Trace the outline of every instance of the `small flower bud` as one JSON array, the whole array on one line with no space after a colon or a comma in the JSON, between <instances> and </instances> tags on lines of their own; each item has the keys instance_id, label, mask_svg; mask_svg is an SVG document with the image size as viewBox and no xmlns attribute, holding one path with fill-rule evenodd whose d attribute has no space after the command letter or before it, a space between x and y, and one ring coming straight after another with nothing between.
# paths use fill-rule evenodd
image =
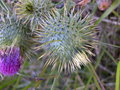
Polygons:
<instances>
[{"instance_id":1,"label":"small flower bud","mask_svg":"<svg viewBox=\"0 0 120 90\"><path fill-rule=\"evenodd\" d=\"M99 10L103 11L107 9L107 7L108 9L111 4L111 0L96 0L96 1L98 5Z\"/></svg>"},{"instance_id":2,"label":"small flower bud","mask_svg":"<svg viewBox=\"0 0 120 90\"><path fill-rule=\"evenodd\" d=\"M94 26L90 25L91 21L90 15L84 17L83 19L80 12L78 12L74 14L74 11L69 13L69 16L66 10L65 8L64 11L67 14L62 15L58 12L60 11L54 10L51 15L50 13L47 17L46 20L45 19L41 25L43 27L35 33L38 35L36 36L40 38L40 41L37 42L43 43L41 44L43 45L35 47L39 50L40 48L44 48L45 49L45 53L41 56L39 57L45 57L47 56L48 61L47 59L46 65L53 64L53 68L59 67L58 68L59 71L64 71L71 72L81 67L81 65L85 65L90 62L88 55L93 55L91 51L90 52L90 48L94 48L94 38L95 30L92 29L91 26L93 27Z\"/></svg>"}]
</instances>

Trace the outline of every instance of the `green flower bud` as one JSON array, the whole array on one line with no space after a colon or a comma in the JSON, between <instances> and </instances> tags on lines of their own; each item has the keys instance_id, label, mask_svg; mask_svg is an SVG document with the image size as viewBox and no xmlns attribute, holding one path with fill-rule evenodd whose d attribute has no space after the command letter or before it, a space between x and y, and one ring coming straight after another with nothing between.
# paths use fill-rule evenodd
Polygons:
<instances>
[{"instance_id":1,"label":"green flower bud","mask_svg":"<svg viewBox=\"0 0 120 90\"><path fill-rule=\"evenodd\" d=\"M95 47L95 38L94 40L95 34L95 29L93 29L93 25L89 23L91 23L91 15L87 15L83 18L81 12L76 12L75 14L74 10L71 10L70 13L68 13L66 8L64 9L64 13L63 15L61 14L56 10L53 11L53 12L46 16L46 19L42 22L40 30L36 31L37 36L40 38L39 44L40 43L42 43L43 44L37 47L35 48L39 50L39 49L43 48L45 49L45 53L41 57L47 56L48 61L47 59L46 65L53 64L53 68L58 67L58 70L61 71L63 70L68 71L73 71L81 67L81 65L85 65L90 62L88 55L93 55L93 54L90 49Z\"/></svg>"}]
</instances>

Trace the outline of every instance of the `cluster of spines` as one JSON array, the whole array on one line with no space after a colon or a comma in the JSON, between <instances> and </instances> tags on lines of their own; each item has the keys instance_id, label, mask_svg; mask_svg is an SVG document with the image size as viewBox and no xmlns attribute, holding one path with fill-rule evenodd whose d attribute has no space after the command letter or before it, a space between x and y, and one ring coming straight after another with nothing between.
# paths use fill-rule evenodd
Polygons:
<instances>
[{"instance_id":1,"label":"cluster of spines","mask_svg":"<svg viewBox=\"0 0 120 90\"><path fill-rule=\"evenodd\" d=\"M57 66L58 66L60 71L61 71L64 69L66 71L73 71L76 69L80 68L81 65L85 65L86 64L90 61L87 54L92 55L93 55L91 51L88 49L94 48L94 39L95 31L92 26L94 25L90 24L90 16L86 15L83 19L81 12L74 12L74 9L69 12L67 12L66 7L64 7L64 11L65 13L61 15L57 9L54 9L54 11L46 17L45 21L44 19L41 25L42 28L38 31L36 31L36 34L43 39L38 42L43 43L42 45L37 47L38 48L40 47L45 48L46 53L42 56L47 56L48 58L46 65L53 64L55 68ZM58 65L56 64L59 63Z\"/></svg>"}]
</instances>

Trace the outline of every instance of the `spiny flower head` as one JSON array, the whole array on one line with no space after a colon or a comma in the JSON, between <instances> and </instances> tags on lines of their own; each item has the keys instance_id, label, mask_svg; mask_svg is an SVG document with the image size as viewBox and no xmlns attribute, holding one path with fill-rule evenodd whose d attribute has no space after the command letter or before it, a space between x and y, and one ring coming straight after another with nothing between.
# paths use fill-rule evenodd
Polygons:
<instances>
[{"instance_id":1,"label":"spiny flower head","mask_svg":"<svg viewBox=\"0 0 120 90\"><path fill-rule=\"evenodd\" d=\"M35 53L32 48L32 45L34 45L33 36L32 29L31 31L30 27L28 23L27 24L23 24L21 20L19 22L19 20L17 21L14 19L9 20L12 22L7 22L3 24L2 23L2 27L0 27L0 48L3 49L7 47L14 46L19 46L21 51L21 55L24 57L31 59L32 58L31 55L34 54L35 54Z\"/></svg>"},{"instance_id":2,"label":"spiny flower head","mask_svg":"<svg viewBox=\"0 0 120 90\"><path fill-rule=\"evenodd\" d=\"M74 10L71 10L71 13L68 13L67 9L65 7L64 11L64 15L62 15L55 9L52 13L48 15L41 25L41 29L36 32L36 34L40 37L40 41L39 42L43 44L39 46L35 49L44 48L45 50L45 54L40 57L47 56L48 59L46 65L51 64L53 64L53 68L54 67L58 66L58 70L63 71L61 70L69 71L73 71L76 69L80 68L81 65L85 65L90 61L87 54L92 55L93 55L91 51L90 52L90 48L94 48L94 38L95 30L90 28L94 25L92 25L90 24L91 20L90 15L86 15L83 19L81 12L79 12L75 13Z\"/></svg>"},{"instance_id":3,"label":"spiny flower head","mask_svg":"<svg viewBox=\"0 0 120 90\"><path fill-rule=\"evenodd\" d=\"M17 29L19 28L16 23L8 24L10 23L3 25L3 26L0 30L0 45L4 47L11 45L16 38L20 35L20 31Z\"/></svg>"},{"instance_id":4,"label":"spiny flower head","mask_svg":"<svg viewBox=\"0 0 120 90\"><path fill-rule=\"evenodd\" d=\"M53 6L53 3L52 5L51 0L19 0L18 4L17 2L14 8L14 10L19 18L21 19L25 19L25 23L27 21L31 21L32 28L33 26L34 28L33 24L36 24L34 25L38 24L38 23L41 19L42 18L45 16L43 15L50 11Z\"/></svg>"},{"instance_id":5,"label":"spiny flower head","mask_svg":"<svg viewBox=\"0 0 120 90\"><path fill-rule=\"evenodd\" d=\"M32 15L34 14L34 9L35 7L34 7L34 0L19 0L19 2L16 3L16 5L15 5L15 10L17 15L18 14L19 16L21 16L20 18L22 18L29 15L29 17L31 16L32 17ZM22 15L22 16L21 16Z\"/></svg>"},{"instance_id":6,"label":"spiny flower head","mask_svg":"<svg viewBox=\"0 0 120 90\"><path fill-rule=\"evenodd\" d=\"M11 19L11 22L7 22L3 24L2 23L2 27L0 27L0 46L2 47L11 46L11 44L15 45L22 44L22 42L26 42L26 40L30 37L31 31L29 28L30 27L26 25L28 24L24 25L20 22L22 21L16 21L13 19Z\"/></svg>"},{"instance_id":7,"label":"spiny flower head","mask_svg":"<svg viewBox=\"0 0 120 90\"><path fill-rule=\"evenodd\" d=\"M15 47L11 48L7 48L3 50L4 49L0 50L0 73L1 73L6 76L11 76L15 74L19 71L21 64L23 60L23 59L20 53L20 48L18 47Z\"/></svg>"},{"instance_id":8,"label":"spiny flower head","mask_svg":"<svg viewBox=\"0 0 120 90\"><path fill-rule=\"evenodd\" d=\"M30 57L33 52L31 48L32 40L32 34L29 28L29 26L25 25L24 25L19 21L17 21L11 20L11 23L8 22L0 28L0 72L4 75L10 76L16 74L19 70L21 65L24 58L28 58L31 59L31 57Z\"/></svg>"}]
</instances>

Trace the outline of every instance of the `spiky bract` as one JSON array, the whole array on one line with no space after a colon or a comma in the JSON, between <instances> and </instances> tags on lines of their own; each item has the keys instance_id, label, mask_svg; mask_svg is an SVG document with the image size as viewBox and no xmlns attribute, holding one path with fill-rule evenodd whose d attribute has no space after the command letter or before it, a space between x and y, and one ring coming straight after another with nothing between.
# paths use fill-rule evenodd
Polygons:
<instances>
[{"instance_id":1,"label":"spiky bract","mask_svg":"<svg viewBox=\"0 0 120 90\"><path fill-rule=\"evenodd\" d=\"M33 17L35 10L34 12L35 7L34 6L34 0L18 0L20 1L16 3L15 8L16 13L20 18L27 17L28 15L29 18Z\"/></svg>"},{"instance_id":2,"label":"spiky bract","mask_svg":"<svg viewBox=\"0 0 120 90\"><path fill-rule=\"evenodd\" d=\"M62 15L56 10L55 10L50 14L46 16L46 18L41 25L42 28L41 29L37 31L37 35L39 36L41 40L38 42L42 43L42 45L37 47L37 49L43 48L45 49L45 53L46 54L42 55L48 58L46 65L51 64L53 64L53 68L54 67L58 66L58 70L63 71L61 70L69 71L73 71L76 69L80 68L81 65L85 65L86 64L90 61L87 54L92 55L93 55L91 51L90 52L90 48L94 48L94 37L95 31L90 23L91 21L90 15L86 15L83 19L82 14L83 13L79 12L75 13L74 10L71 10L71 13L68 13L65 7L64 11L64 15Z\"/></svg>"},{"instance_id":3,"label":"spiky bract","mask_svg":"<svg viewBox=\"0 0 120 90\"><path fill-rule=\"evenodd\" d=\"M28 30L27 26L24 25L24 26L20 23L22 22L16 21L13 20L11 23L5 23L0 29L0 45L3 46L9 46L13 43L14 43L15 40L15 44L18 44L22 38L27 34L29 30ZM21 37L22 35L23 37Z\"/></svg>"},{"instance_id":4,"label":"spiky bract","mask_svg":"<svg viewBox=\"0 0 120 90\"><path fill-rule=\"evenodd\" d=\"M25 19L25 23L26 21L30 21L32 26L31 26L34 30L33 26L34 28L39 22L40 24L41 19L43 19L44 15L45 14L46 14L50 11L53 6L51 2L51 0L19 0L18 4L17 2L14 9L17 15L20 19Z\"/></svg>"}]
</instances>

